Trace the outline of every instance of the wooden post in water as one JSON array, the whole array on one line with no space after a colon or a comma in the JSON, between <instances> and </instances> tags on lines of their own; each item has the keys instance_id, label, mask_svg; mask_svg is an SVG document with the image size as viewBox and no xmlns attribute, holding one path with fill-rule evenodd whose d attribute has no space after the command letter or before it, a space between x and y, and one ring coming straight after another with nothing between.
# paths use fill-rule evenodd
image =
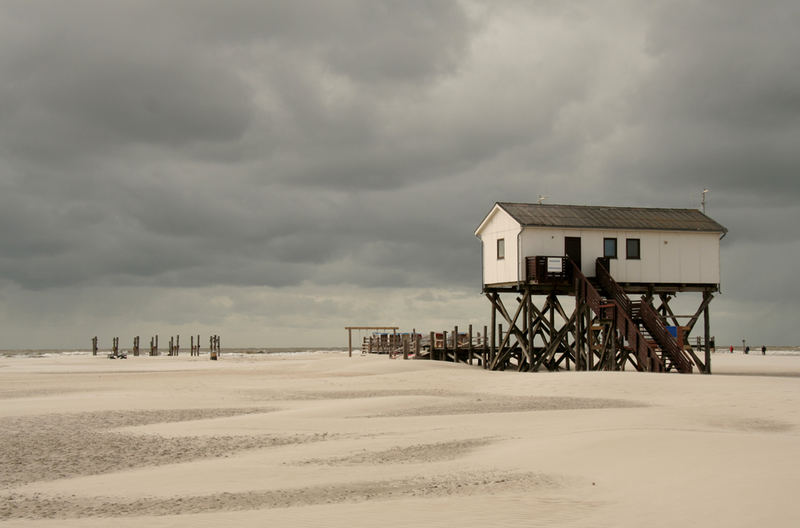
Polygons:
<instances>
[{"instance_id":1,"label":"wooden post in water","mask_svg":"<svg viewBox=\"0 0 800 528\"><path fill-rule=\"evenodd\" d=\"M96 335L92 339L92 352L93 356L97 356L98 346L98 339Z\"/></svg>"},{"instance_id":2,"label":"wooden post in water","mask_svg":"<svg viewBox=\"0 0 800 528\"><path fill-rule=\"evenodd\" d=\"M443 346L442 352L442 356L441 360L443 361L447 361L448 357L447 335L447 331L443 330L442 332L443 340L442 342Z\"/></svg>"},{"instance_id":3,"label":"wooden post in water","mask_svg":"<svg viewBox=\"0 0 800 528\"><path fill-rule=\"evenodd\" d=\"M403 359L408 361L409 357L409 336L405 335L403 337Z\"/></svg>"},{"instance_id":4,"label":"wooden post in water","mask_svg":"<svg viewBox=\"0 0 800 528\"><path fill-rule=\"evenodd\" d=\"M133 355L135 356L139 356L139 336L135 336L133 340Z\"/></svg>"},{"instance_id":5,"label":"wooden post in water","mask_svg":"<svg viewBox=\"0 0 800 528\"><path fill-rule=\"evenodd\" d=\"M415 359L419 359L421 344L421 335L420 335L415 332L414 337L415 346L414 349Z\"/></svg>"}]
</instances>

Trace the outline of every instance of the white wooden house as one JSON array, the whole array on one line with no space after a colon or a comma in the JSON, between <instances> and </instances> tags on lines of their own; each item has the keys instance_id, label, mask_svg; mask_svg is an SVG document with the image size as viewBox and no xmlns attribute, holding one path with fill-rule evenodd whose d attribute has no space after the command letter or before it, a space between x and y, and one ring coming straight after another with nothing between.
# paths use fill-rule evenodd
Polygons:
<instances>
[{"instance_id":1,"label":"white wooden house","mask_svg":"<svg viewBox=\"0 0 800 528\"><path fill-rule=\"evenodd\" d=\"M598 257L607 257L611 274L617 282L630 289L658 286L668 287L671 291L718 290L720 282L720 239L727 233L727 229L698 210L515 203L497 202L474 233L482 242L483 289L516 285L531 280L527 257L570 257L587 277L595 276L595 262Z\"/></svg>"}]
</instances>

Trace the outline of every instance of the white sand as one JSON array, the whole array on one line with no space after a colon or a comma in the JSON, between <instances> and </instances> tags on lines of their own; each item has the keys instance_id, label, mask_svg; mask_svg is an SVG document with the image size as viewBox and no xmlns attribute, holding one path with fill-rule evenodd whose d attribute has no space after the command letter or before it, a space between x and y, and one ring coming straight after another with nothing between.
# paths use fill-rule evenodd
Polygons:
<instances>
[{"instance_id":1,"label":"white sand","mask_svg":"<svg viewBox=\"0 0 800 528\"><path fill-rule=\"evenodd\" d=\"M442 526L797 526L800 520L800 356L714 355L715 376L624 373L540 373L490 372L464 365L329 354L224 359L218 362L195 358L143 357L112 361L100 357L0 358L0 521L9 526L108 526L111 516L115 526L336 526L359 527Z\"/></svg>"}]
</instances>

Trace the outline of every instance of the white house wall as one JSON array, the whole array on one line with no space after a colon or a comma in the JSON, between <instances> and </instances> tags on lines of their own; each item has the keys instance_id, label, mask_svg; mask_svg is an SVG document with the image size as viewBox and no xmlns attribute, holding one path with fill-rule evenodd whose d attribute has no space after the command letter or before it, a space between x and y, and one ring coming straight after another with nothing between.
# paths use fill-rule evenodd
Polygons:
<instances>
[{"instance_id":1,"label":"white house wall","mask_svg":"<svg viewBox=\"0 0 800 528\"><path fill-rule=\"evenodd\" d=\"M610 260L611 274L618 282L709 284L720 284L719 233L670 231L634 231L616 230L539 228L529 227L524 229L520 237L521 253L521 266L527 256L564 256L565 236L581 237L581 271L588 276L595 276L595 259L603 255L603 238L616 238L618 258ZM626 238L638 238L640 242L640 260L626 260ZM490 285L497 275L484 273L485 283ZM487 250L484 254L484 269L487 270ZM488 257L494 257L493 251Z\"/></svg>"},{"instance_id":2,"label":"white house wall","mask_svg":"<svg viewBox=\"0 0 800 528\"><path fill-rule=\"evenodd\" d=\"M515 282L519 281L518 266L518 253L517 249L518 235L522 227L510 215L497 206L492 212L490 217L481 228L480 236L483 246L483 266L484 284L493 284ZM505 239L505 258L498 260L496 251L498 239Z\"/></svg>"}]
</instances>

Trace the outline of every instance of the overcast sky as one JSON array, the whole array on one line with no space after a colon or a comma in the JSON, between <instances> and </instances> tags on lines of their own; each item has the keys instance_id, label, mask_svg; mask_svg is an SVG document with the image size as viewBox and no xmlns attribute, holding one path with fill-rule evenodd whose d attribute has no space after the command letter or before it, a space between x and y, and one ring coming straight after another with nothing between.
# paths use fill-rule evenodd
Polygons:
<instances>
[{"instance_id":1,"label":"overcast sky","mask_svg":"<svg viewBox=\"0 0 800 528\"><path fill-rule=\"evenodd\" d=\"M107 347L114 335L128 348L133 336L202 334L221 333L224 346L345 346L344 325L380 323L427 330L487 323L491 305L480 293L480 245L473 232L495 201L533 201L542 193L549 203L699 208L702 188L710 188L707 213L730 230L722 245L722 293L711 305L712 331L719 341L799 345L800 281L796 270L800 249L800 4L796 1L707 0L656 2L626 1L202 1L0 1L0 348L87 347L93 334Z\"/></svg>"}]
</instances>

